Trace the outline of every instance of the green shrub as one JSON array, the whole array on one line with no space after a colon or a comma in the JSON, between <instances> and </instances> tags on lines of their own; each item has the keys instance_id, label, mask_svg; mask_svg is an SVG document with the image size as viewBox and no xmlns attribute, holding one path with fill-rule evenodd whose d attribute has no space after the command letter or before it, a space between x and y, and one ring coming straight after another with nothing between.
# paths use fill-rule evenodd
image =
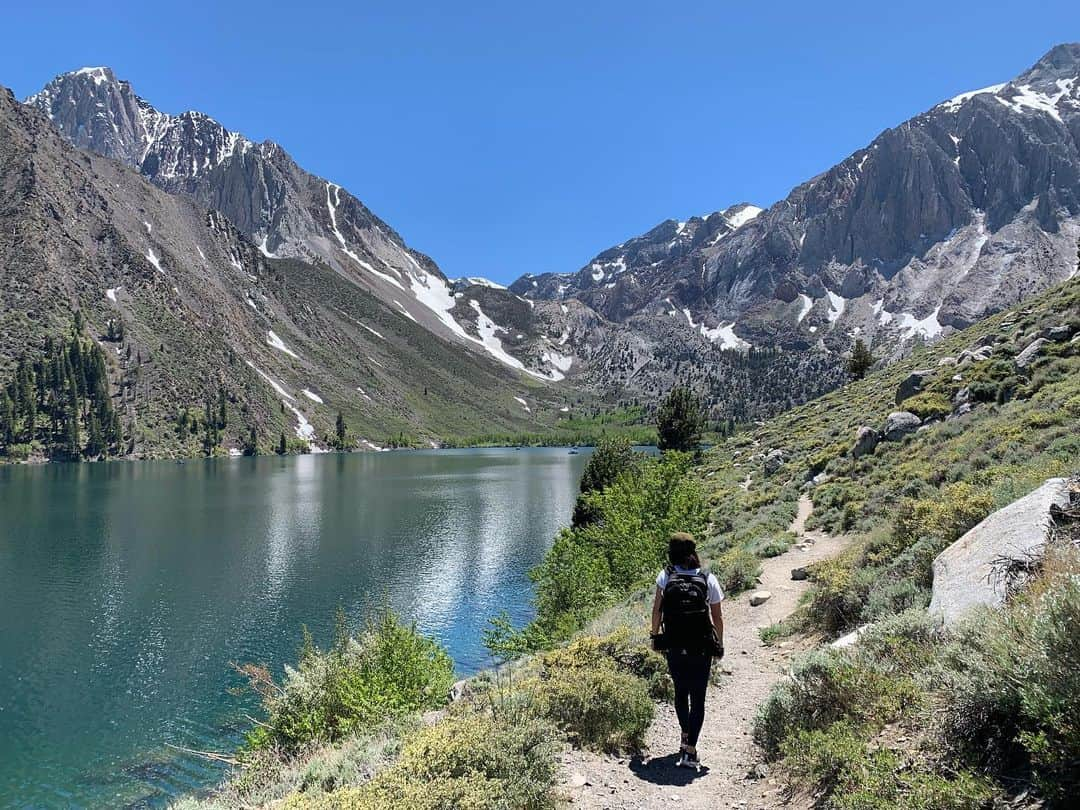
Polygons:
<instances>
[{"instance_id":1,"label":"green shrub","mask_svg":"<svg viewBox=\"0 0 1080 810\"><path fill-rule=\"evenodd\" d=\"M943 418L951 413L952 409L949 399L942 394L934 392L923 392L903 401L903 410L913 413L921 419L925 420L929 419L934 420Z\"/></svg>"},{"instance_id":2,"label":"green shrub","mask_svg":"<svg viewBox=\"0 0 1080 810\"><path fill-rule=\"evenodd\" d=\"M796 634L801 628L801 621L797 618L789 617L786 619L759 629L758 633L762 643L766 646L772 646L779 641L790 637Z\"/></svg>"},{"instance_id":3,"label":"green shrub","mask_svg":"<svg viewBox=\"0 0 1080 810\"><path fill-rule=\"evenodd\" d=\"M824 447L809 457L808 464L809 472L811 477L821 472L835 459L841 458L847 453L849 446L849 442L837 442Z\"/></svg>"},{"instance_id":4,"label":"green shrub","mask_svg":"<svg viewBox=\"0 0 1080 810\"><path fill-rule=\"evenodd\" d=\"M600 639L580 639L565 649L543 655L541 674L533 686L537 710L541 716L557 725L575 745L585 748L604 751L634 750L641 747L654 710L648 683L620 666L620 662L611 656Z\"/></svg>"},{"instance_id":5,"label":"green shrub","mask_svg":"<svg viewBox=\"0 0 1080 810\"><path fill-rule=\"evenodd\" d=\"M861 726L868 724L879 727L899 716L902 710L920 699L913 682L903 676L879 670L872 665L836 650L817 650L796 661L790 678L777 685L759 708L754 730L755 739L768 756L775 758L781 751L783 741L800 731L820 730L843 720Z\"/></svg>"},{"instance_id":6,"label":"green shrub","mask_svg":"<svg viewBox=\"0 0 1080 810\"><path fill-rule=\"evenodd\" d=\"M606 636L585 635L577 638L567 646L546 653L542 658L543 666L549 671L556 669L567 670L597 668L612 666L643 681L652 697L659 700L669 700L674 695L665 657L645 645L644 639L634 639L626 628L621 628Z\"/></svg>"},{"instance_id":7,"label":"green shrub","mask_svg":"<svg viewBox=\"0 0 1080 810\"><path fill-rule=\"evenodd\" d=\"M887 618L869 627L860 635L858 644L852 652L859 661L868 662L879 670L909 677L929 667L941 650L942 634L938 621L924 609L911 609Z\"/></svg>"},{"instance_id":8,"label":"green shrub","mask_svg":"<svg viewBox=\"0 0 1080 810\"><path fill-rule=\"evenodd\" d=\"M26 443L10 444L5 451L9 459L16 461L25 461L30 457L34 449L33 445Z\"/></svg>"},{"instance_id":9,"label":"green shrub","mask_svg":"<svg viewBox=\"0 0 1080 810\"><path fill-rule=\"evenodd\" d=\"M741 547L737 547L729 550L717 558L713 570L723 590L726 595L735 594L754 587L761 573L760 559L753 552Z\"/></svg>"},{"instance_id":10,"label":"green shrub","mask_svg":"<svg viewBox=\"0 0 1080 810\"><path fill-rule=\"evenodd\" d=\"M813 564L807 568L808 577L814 585L806 611L816 624L827 632L835 633L848 628L856 624L862 611L863 597L855 588L856 564L860 551L859 546L855 546L835 557Z\"/></svg>"},{"instance_id":11,"label":"green shrub","mask_svg":"<svg viewBox=\"0 0 1080 810\"><path fill-rule=\"evenodd\" d=\"M788 765L795 775L811 783L821 795L823 805L834 810L975 810L988 806L994 792L987 780L968 772L959 772L950 779L933 770L933 764L911 759L899 752L875 746L859 729L841 722L820 730L800 731L784 744L783 751Z\"/></svg>"},{"instance_id":12,"label":"green shrub","mask_svg":"<svg viewBox=\"0 0 1080 810\"><path fill-rule=\"evenodd\" d=\"M786 534L784 535L768 535L757 538L751 545L750 550L755 556L763 558L769 558L778 556L788 551L792 544L792 539L793 535Z\"/></svg>"},{"instance_id":13,"label":"green shrub","mask_svg":"<svg viewBox=\"0 0 1080 810\"><path fill-rule=\"evenodd\" d=\"M339 615L337 636L333 647L325 653L316 649L307 635L297 668L286 667L285 678L278 686L265 668L250 666L242 668L253 690L260 695L267 720L248 735L251 748L274 747L291 751L313 741L334 741L394 718L445 704L454 678L452 659L440 645L416 632L415 626L404 626L387 610L368 622L358 640L348 636L343 617Z\"/></svg>"},{"instance_id":14,"label":"green shrub","mask_svg":"<svg viewBox=\"0 0 1080 810\"><path fill-rule=\"evenodd\" d=\"M510 808L537 810L551 806L550 791L556 772L556 734L551 726L536 719L507 723L479 713L452 716L420 732L405 745L398 761L363 786L314 795L296 794L284 806L290 810L385 810L407 806L411 810L443 810L448 807L463 810L504 810Z\"/></svg>"},{"instance_id":15,"label":"green shrub","mask_svg":"<svg viewBox=\"0 0 1080 810\"><path fill-rule=\"evenodd\" d=\"M875 582L869 590L865 605L860 614L860 622L874 622L910 609L921 608L929 604L931 591L912 578L889 579L877 577L875 572Z\"/></svg>"},{"instance_id":16,"label":"green shrub","mask_svg":"<svg viewBox=\"0 0 1080 810\"><path fill-rule=\"evenodd\" d=\"M950 543L954 541L988 515L994 506L992 495L983 489L965 482L958 482L944 486L935 496L920 500L906 500L901 502L897 511L896 534L903 541L910 541L923 536L933 536Z\"/></svg>"},{"instance_id":17,"label":"green shrub","mask_svg":"<svg viewBox=\"0 0 1080 810\"><path fill-rule=\"evenodd\" d=\"M1080 569L1074 560L1063 569L1037 582L1004 611L985 611L971 618L950 650L949 669L955 672L944 705L943 741L978 764L1001 764L1022 755L1028 758L1043 791L1056 798L1074 793L1080 784L1080 674Z\"/></svg>"}]
</instances>

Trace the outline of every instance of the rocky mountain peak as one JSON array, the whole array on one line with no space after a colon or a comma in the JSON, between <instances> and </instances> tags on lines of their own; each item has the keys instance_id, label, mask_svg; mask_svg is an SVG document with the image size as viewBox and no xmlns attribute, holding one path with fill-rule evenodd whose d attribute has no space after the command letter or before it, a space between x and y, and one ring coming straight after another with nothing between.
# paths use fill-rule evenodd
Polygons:
<instances>
[{"instance_id":1,"label":"rocky mountain peak","mask_svg":"<svg viewBox=\"0 0 1080 810\"><path fill-rule=\"evenodd\" d=\"M1062 80L1074 79L1080 76L1080 43L1064 43L1055 46L1042 57L1027 71L1019 76L1016 81L1017 84L1037 84Z\"/></svg>"}]
</instances>

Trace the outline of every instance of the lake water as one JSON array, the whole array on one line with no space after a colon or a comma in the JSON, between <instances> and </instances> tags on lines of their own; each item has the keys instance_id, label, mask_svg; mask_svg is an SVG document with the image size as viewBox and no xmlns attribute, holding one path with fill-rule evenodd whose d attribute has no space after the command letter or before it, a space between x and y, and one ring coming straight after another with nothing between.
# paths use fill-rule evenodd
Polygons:
<instances>
[{"instance_id":1,"label":"lake water","mask_svg":"<svg viewBox=\"0 0 1080 810\"><path fill-rule=\"evenodd\" d=\"M504 608L520 623L528 619L531 590L526 571L539 562L559 527L568 523L586 453L570 456L565 449L497 449L190 461L0 467L0 807L99 807L160 806L173 796L214 783L222 774L204 761L178 754L167 743L199 750L233 750L240 740L252 705L226 691L240 683L229 662L265 662L279 675L283 664L294 660L304 623L322 646L331 638L334 611L340 604L355 624L385 603L445 643L463 674L488 663L480 638L488 618Z\"/></svg>"}]
</instances>

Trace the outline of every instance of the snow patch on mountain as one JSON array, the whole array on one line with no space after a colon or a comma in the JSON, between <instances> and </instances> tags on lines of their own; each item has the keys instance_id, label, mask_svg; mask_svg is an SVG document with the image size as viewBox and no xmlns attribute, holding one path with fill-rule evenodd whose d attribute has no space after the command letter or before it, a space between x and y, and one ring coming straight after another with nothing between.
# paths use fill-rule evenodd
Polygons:
<instances>
[{"instance_id":1,"label":"snow patch on mountain","mask_svg":"<svg viewBox=\"0 0 1080 810\"><path fill-rule=\"evenodd\" d=\"M83 67L73 71L73 75L84 76L88 76L93 80L95 85L98 86L109 81L109 76L110 70L106 67Z\"/></svg>"},{"instance_id":2,"label":"snow patch on mountain","mask_svg":"<svg viewBox=\"0 0 1080 810\"><path fill-rule=\"evenodd\" d=\"M296 359L300 359L298 354L291 350L273 330L268 330L266 341L272 347ZM248 302L252 307L258 309L249 297Z\"/></svg>"},{"instance_id":3,"label":"snow patch on mountain","mask_svg":"<svg viewBox=\"0 0 1080 810\"><path fill-rule=\"evenodd\" d=\"M452 283L457 284L465 284L471 286L480 286L498 290L507 290L506 286L482 277L466 277L453 280ZM418 263L416 268L420 269Z\"/></svg>"},{"instance_id":4,"label":"snow patch on mountain","mask_svg":"<svg viewBox=\"0 0 1080 810\"><path fill-rule=\"evenodd\" d=\"M484 347L486 351L501 362L516 369L538 376L533 372L527 369L521 361L506 352L497 333L506 331L484 313L478 301L471 299L468 303L477 314L476 326L479 337L478 342ZM477 341L475 337L469 336L470 340Z\"/></svg>"},{"instance_id":5,"label":"snow patch on mountain","mask_svg":"<svg viewBox=\"0 0 1080 810\"><path fill-rule=\"evenodd\" d=\"M905 333L905 337L909 339L919 334L928 340L940 336L944 328L938 319L941 308L939 304L930 315L921 319L910 313L899 313L896 317L898 327Z\"/></svg>"},{"instance_id":6,"label":"snow patch on mountain","mask_svg":"<svg viewBox=\"0 0 1080 810\"><path fill-rule=\"evenodd\" d=\"M515 396L514 398L521 406L526 413L531 413L531 409L528 404L526 400L520 397Z\"/></svg>"},{"instance_id":7,"label":"snow patch on mountain","mask_svg":"<svg viewBox=\"0 0 1080 810\"><path fill-rule=\"evenodd\" d=\"M893 314L884 309L884 299L880 299L873 304L872 312L877 318L880 325L887 325L893 321Z\"/></svg>"},{"instance_id":8,"label":"snow patch on mountain","mask_svg":"<svg viewBox=\"0 0 1080 810\"><path fill-rule=\"evenodd\" d=\"M314 441L315 437L315 431L314 427L308 420L304 414L294 405L288 402L283 401L284 406L292 412L297 417L297 425L295 429L295 433L297 437L307 442L311 445Z\"/></svg>"},{"instance_id":9,"label":"snow patch on mountain","mask_svg":"<svg viewBox=\"0 0 1080 810\"><path fill-rule=\"evenodd\" d=\"M827 318L830 323L833 323L841 317L845 310L847 301L840 295L826 289L826 294L830 303L830 308L827 314Z\"/></svg>"},{"instance_id":10,"label":"snow patch on mountain","mask_svg":"<svg viewBox=\"0 0 1080 810\"><path fill-rule=\"evenodd\" d=\"M152 248L148 247L146 255L146 259L156 268L158 272L164 274L165 272L162 267L158 258Z\"/></svg>"},{"instance_id":11,"label":"snow patch on mountain","mask_svg":"<svg viewBox=\"0 0 1080 810\"><path fill-rule=\"evenodd\" d=\"M270 376L257 367L251 360L245 360L246 364L251 368L265 381L269 384L278 395L290 400L294 400L296 398L290 393L279 383Z\"/></svg>"},{"instance_id":12,"label":"snow patch on mountain","mask_svg":"<svg viewBox=\"0 0 1080 810\"><path fill-rule=\"evenodd\" d=\"M1058 108L1059 101L1071 93L1075 79L1057 80L1056 85L1058 92L1052 96L1034 89L1029 85L1009 86L1009 92L997 94L998 101L1017 112L1023 112L1026 108L1047 113L1056 120L1064 123Z\"/></svg>"},{"instance_id":13,"label":"snow patch on mountain","mask_svg":"<svg viewBox=\"0 0 1080 810\"><path fill-rule=\"evenodd\" d=\"M813 300L807 295L803 293L799 294L801 304L800 311L797 317L797 323L801 323L813 307Z\"/></svg>"},{"instance_id":14,"label":"snow patch on mountain","mask_svg":"<svg viewBox=\"0 0 1080 810\"><path fill-rule=\"evenodd\" d=\"M259 250L268 258L277 258L276 254L272 252L268 249L268 243L269 235L265 233L258 245Z\"/></svg>"},{"instance_id":15,"label":"snow patch on mountain","mask_svg":"<svg viewBox=\"0 0 1080 810\"><path fill-rule=\"evenodd\" d=\"M721 348L742 350L750 348L751 344L736 335L733 328L734 322L711 328L706 327L704 323L696 324L688 308L683 308L682 311L692 329L699 330L702 336L713 343L720 342Z\"/></svg>"},{"instance_id":16,"label":"snow patch on mountain","mask_svg":"<svg viewBox=\"0 0 1080 810\"><path fill-rule=\"evenodd\" d=\"M966 101L978 95L985 94L996 94L1007 86L1005 82L971 91L964 92L946 101L939 105L952 111L956 109Z\"/></svg>"},{"instance_id":17,"label":"snow patch on mountain","mask_svg":"<svg viewBox=\"0 0 1080 810\"><path fill-rule=\"evenodd\" d=\"M301 389L301 393L310 400L319 404L325 404L323 399L317 394L306 388Z\"/></svg>"},{"instance_id":18,"label":"snow patch on mountain","mask_svg":"<svg viewBox=\"0 0 1080 810\"><path fill-rule=\"evenodd\" d=\"M730 225L736 229L751 221L761 214L764 209L754 205L747 204L741 210L729 215L725 213L725 218Z\"/></svg>"}]
</instances>

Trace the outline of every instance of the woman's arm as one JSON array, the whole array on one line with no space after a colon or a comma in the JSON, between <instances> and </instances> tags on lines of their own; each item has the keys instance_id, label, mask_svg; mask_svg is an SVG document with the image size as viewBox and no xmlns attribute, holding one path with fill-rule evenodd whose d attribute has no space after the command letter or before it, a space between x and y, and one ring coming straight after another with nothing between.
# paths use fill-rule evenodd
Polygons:
<instances>
[{"instance_id":1,"label":"woman's arm","mask_svg":"<svg viewBox=\"0 0 1080 810\"><path fill-rule=\"evenodd\" d=\"M710 616L718 638L722 645L723 639L723 621L721 603L720 601L710 605Z\"/></svg>"},{"instance_id":2,"label":"woman's arm","mask_svg":"<svg viewBox=\"0 0 1080 810\"><path fill-rule=\"evenodd\" d=\"M662 605L663 592L657 586L655 592L651 615L651 635L656 635L660 632L662 613L661 605Z\"/></svg>"}]
</instances>

